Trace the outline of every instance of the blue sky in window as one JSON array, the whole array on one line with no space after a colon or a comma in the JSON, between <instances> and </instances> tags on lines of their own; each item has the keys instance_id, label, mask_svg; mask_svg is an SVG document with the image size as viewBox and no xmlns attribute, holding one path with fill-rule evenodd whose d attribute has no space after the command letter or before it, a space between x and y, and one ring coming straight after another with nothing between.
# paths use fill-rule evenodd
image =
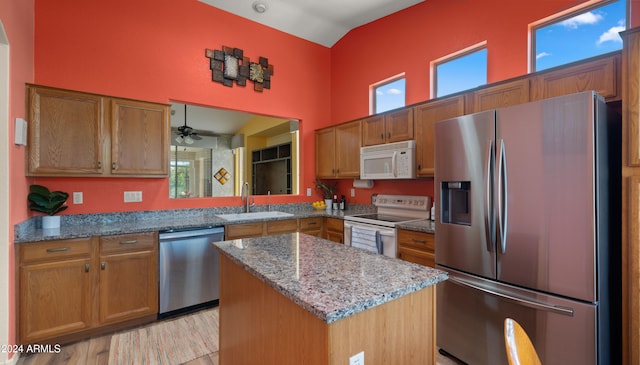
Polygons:
<instances>
[{"instance_id":1,"label":"blue sky in window","mask_svg":"<svg viewBox=\"0 0 640 365\"><path fill-rule=\"evenodd\" d=\"M487 48L480 50L444 63L439 64L436 68L437 78L436 96L438 97L473 88L487 83Z\"/></svg>"},{"instance_id":2,"label":"blue sky in window","mask_svg":"<svg viewBox=\"0 0 640 365\"><path fill-rule=\"evenodd\" d=\"M624 0L620 0L578 15L560 22L540 28L535 31L536 49L536 71L542 70L586 58L622 49L622 40L617 33L626 29L626 4Z\"/></svg>"},{"instance_id":3,"label":"blue sky in window","mask_svg":"<svg viewBox=\"0 0 640 365\"><path fill-rule=\"evenodd\" d=\"M376 88L375 93L376 102L375 103L376 109L375 114L405 106L406 97L405 88L405 77Z\"/></svg>"}]
</instances>

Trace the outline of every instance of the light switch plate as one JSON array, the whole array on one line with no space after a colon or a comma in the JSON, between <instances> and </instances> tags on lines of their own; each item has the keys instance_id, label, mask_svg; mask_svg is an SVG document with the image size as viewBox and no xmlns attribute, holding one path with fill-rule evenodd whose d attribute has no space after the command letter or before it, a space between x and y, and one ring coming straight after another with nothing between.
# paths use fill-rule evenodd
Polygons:
<instances>
[{"instance_id":1,"label":"light switch plate","mask_svg":"<svg viewBox=\"0 0 640 365\"><path fill-rule=\"evenodd\" d=\"M311 196L312 192L312 189L311 188L307 188L307 196Z\"/></svg>"},{"instance_id":2,"label":"light switch plate","mask_svg":"<svg viewBox=\"0 0 640 365\"><path fill-rule=\"evenodd\" d=\"M124 201L125 203L132 202L142 202L142 192L140 191L125 191L124 194Z\"/></svg>"},{"instance_id":3,"label":"light switch plate","mask_svg":"<svg viewBox=\"0 0 640 365\"><path fill-rule=\"evenodd\" d=\"M351 197L355 197L355 190L356 189L352 188L351 187L350 192Z\"/></svg>"},{"instance_id":4,"label":"light switch plate","mask_svg":"<svg viewBox=\"0 0 640 365\"><path fill-rule=\"evenodd\" d=\"M73 204L83 204L83 193L81 192L73 192Z\"/></svg>"},{"instance_id":5,"label":"light switch plate","mask_svg":"<svg viewBox=\"0 0 640 365\"><path fill-rule=\"evenodd\" d=\"M15 120L14 143L17 145L21 145L26 146L27 142L27 121L22 118L16 118Z\"/></svg>"},{"instance_id":6,"label":"light switch plate","mask_svg":"<svg viewBox=\"0 0 640 365\"><path fill-rule=\"evenodd\" d=\"M360 352L360 353L350 357L349 361L349 365L364 365L364 352Z\"/></svg>"}]
</instances>

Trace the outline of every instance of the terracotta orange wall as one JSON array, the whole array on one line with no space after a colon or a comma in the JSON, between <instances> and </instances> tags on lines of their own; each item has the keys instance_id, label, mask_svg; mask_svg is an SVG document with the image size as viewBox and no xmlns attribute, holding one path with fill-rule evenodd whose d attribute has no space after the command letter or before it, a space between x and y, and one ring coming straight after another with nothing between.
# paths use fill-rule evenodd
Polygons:
<instances>
[{"instance_id":1,"label":"terracotta orange wall","mask_svg":"<svg viewBox=\"0 0 640 365\"><path fill-rule=\"evenodd\" d=\"M405 72L406 82L406 105L431 99L429 62L486 40L488 52L488 83L495 82L527 73L528 24L567 9L581 4L585 1L567 0L543 1L538 0L500 1L429 0L351 31L331 48L331 122L338 123L369 115L369 85ZM378 181L371 192L413 192L433 196L433 184L429 179L424 181L402 182ZM631 0L632 25L640 25L640 0ZM357 201L368 202L368 194L359 194ZM350 182L341 182L339 186L346 190Z\"/></svg>"},{"instance_id":2,"label":"terracotta orange wall","mask_svg":"<svg viewBox=\"0 0 640 365\"><path fill-rule=\"evenodd\" d=\"M33 15L33 0L5 0L0 2L0 19L7 35L10 47L9 83L9 136L13 136L13 121L17 117L24 117L24 82L33 82L33 40L34 36L33 29L34 24ZM0 318L0 331L8 331L8 344L15 344L15 279L14 275L15 271L13 256L14 256L13 225L27 219L26 204L23 199L26 195L27 186L24 171L24 147L17 147L10 142L9 153L9 162L11 169L9 176L10 194L10 201L6 203L10 206L9 229L10 236L0 239L0 244L9 244L8 267L3 267L0 276L2 281L6 280L8 292L0 294L0 298L8 302L0 304L8 306L8 322L4 323L4 318ZM1 363L7 355L2 354L0 359ZM12 358L12 354L8 354L8 358Z\"/></svg>"},{"instance_id":3,"label":"terracotta orange wall","mask_svg":"<svg viewBox=\"0 0 640 365\"><path fill-rule=\"evenodd\" d=\"M106 5L103 1L35 0L35 83L102 94L166 103L173 100L301 120L301 146L305 149L301 162L302 188L313 187L314 175L314 128L329 121L330 49L235 16L194 0L115 0ZM92 178L36 178L34 182L71 192L81 190L84 194L84 205L70 205L67 214L122 211L168 209L242 204L239 198L213 198L174 200L168 199L168 179ZM235 86L231 88L212 82L209 61L205 56L205 48L220 49L223 45L243 49L244 55L257 62L259 56L267 57L275 68L271 89L260 93L253 91L251 81L246 88ZM143 192L143 203L122 203L123 191L138 190ZM317 197L274 197L271 201L275 203L317 199ZM255 199L259 205L266 199Z\"/></svg>"}]
</instances>

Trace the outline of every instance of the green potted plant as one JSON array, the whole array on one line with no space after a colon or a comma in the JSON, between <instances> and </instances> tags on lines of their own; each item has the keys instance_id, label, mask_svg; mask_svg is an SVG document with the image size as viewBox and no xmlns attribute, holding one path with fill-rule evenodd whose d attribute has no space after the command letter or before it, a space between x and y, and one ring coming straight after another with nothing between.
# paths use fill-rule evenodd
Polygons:
<instances>
[{"instance_id":1,"label":"green potted plant","mask_svg":"<svg viewBox=\"0 0 640 365\"><path fill-rule=\"evenodd\" d=\"M29 210L40 212L46 214L42 219L42 228L44 229L60 227L60 217L54 215L65 210L69 207L64 205L69 195L68 193L60 191L51 191L46 187L39 185L31 185L28 196L29 206Z\"/></svg>"},{"instance_id":2,"label":"green potted plant","mask_svg":"<svg viewBox=\"0 0 640 365\"><path fill-rule=\"evenodd\" d=\"M332 200L333 196L337 189L337 184L332 184L334 185L324 183L318 178L316 178L316 189L320 190L322 195L325 202L327 208L325 209L330 210L332 206Z\"/></svg>"}]
</instances>

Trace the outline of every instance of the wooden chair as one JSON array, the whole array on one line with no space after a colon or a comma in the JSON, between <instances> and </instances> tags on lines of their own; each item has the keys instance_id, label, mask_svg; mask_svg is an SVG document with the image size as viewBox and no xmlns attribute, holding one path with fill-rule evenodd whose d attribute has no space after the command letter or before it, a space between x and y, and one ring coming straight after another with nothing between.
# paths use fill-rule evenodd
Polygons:
<instances>
[{"instance_id":1,"label":"wooden chair","mask_svg":"<svg viewBox=\"0 0 640 365\"><path fill-rule=\"evenodd\" d=\"M506 351L509 365L541 365L541 362L535 349L530 339L524 329L514 320L510 318L506 318L504 322L504 335Z\"/></svg>"}]
</instances>

